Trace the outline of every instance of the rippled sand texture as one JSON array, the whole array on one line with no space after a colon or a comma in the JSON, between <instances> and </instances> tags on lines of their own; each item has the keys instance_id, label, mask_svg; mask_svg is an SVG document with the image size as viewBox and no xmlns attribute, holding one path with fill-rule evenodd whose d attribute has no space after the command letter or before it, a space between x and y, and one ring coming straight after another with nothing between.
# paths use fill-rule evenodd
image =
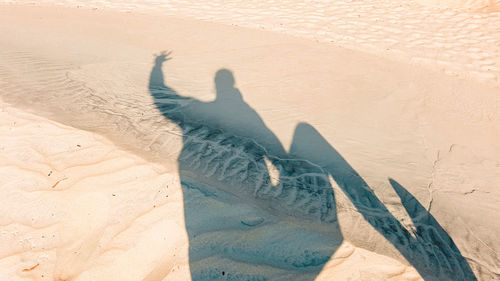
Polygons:
<instances>
[{"instance_id":1,"label":"rippled sand texture","mask_svg":"<svg viewBox=\"0 0 500 281\"><path fill-rule=\"evenodd\" d=\"M168 173L164 167L152 164L117 147L103 137L26 113L0 103L0 155L2 162L0 169L2 205L0 205L0 279L8 280L187 280L189 274L182 194L176 173ZM195 227L209 230L216 221L225 221L225 231L229 233L248 232L255 216L266 223L261 227L253 228L254 233L277 235L286 228L300 236L297 241L305 241L318 234L292 222L278 221L271 215L249 204L219 201L225 196L212 197L197 190L190 190L183 195L190 198L189 204L200 206L212 204L218 216L199 220ZM415 271L392 259L353 246L345 241L318 280L357 278L369 276L373 280L420 280ZM216 232L209 232L200 239L208 239L212 245L224 245L234 252L232 256L243 259L257 248L270 247L261 241L248 241L254 249L241 248L242 245L227 245L227 241L219 240ZM246 272L254 275L294 278L291 272L277 267L247 264ZM224 270L229 273L238 266L238 258L232 260L219 257L202 261L217 269L217 274ZM290 248L282 252L293 253L294 244L287 244ZM357 265L367 263L371 266L359 270ZM265 264L271 261L261 260Z\"/></svg>"},{"instance_id":2,"label":"rippled sand texture","mask_svg":"<svg viewBox=\"0 0 500 281\"><path fill-rule=\"evenodd\" d=\"M166 173L163 167L151 164L136 156L119 149L109 141L98 135L82 131L17 110L2 103L1 108L1 195L0 276L1 280L76 280L132 280L141 280L167 251L179 257L173 259L171 264L166 264L166 270L172 270L174 265L184 265L181 261L186 259L186 243L182 209L182 199L177 177Z\"/></svg>"},{"instance_id":3,"label":"rippled sand texture","mask_svg":"<svg viewBox=\"0 0 500 281\"><path fill-rule=\"evenodd\" d=\"M13 3L58 4L72 7L105 8L130 12L146 11L241 26L279 32L327 42L332 42L339 46L365 51L390 58L440 69L449 75L467 77L495 83L500 82L500 12L496 7L500 7L498 0L488 1L422 1L425 5L420 5L418 1L363 0L359 1L342 0L334 1L223 1L215 0L161 1L157 0L137 1L115 1L111 0L91 1L60 0L34 1L12 0ZM439 7L467 8L477 12L443 10Z\"/></svg>"},{"instance_id":4,"label":"rippled sand texture","mask_svg":"<svg viewBox=\"0 0 500 281\"><path fill-rule=\"evenodd\" d=\"M156 13L126 13L85 9L0 5L0 92L2 99L0 152L1 208L0 280L155 280L216 279L359 280L497 280L500 270L496 233L500 232L499 217L500 101L497 85L452 77L434 69L424 68L338 47L332 44L280 34L188 19L175 19ZM184 111L187 123L179 122L175 112L191 103L211 104L217 102L217 73L222 69L230 70L241 99L231 99L215 112ZM277 155L253 127L236 117L244 103L275 136L289 158ZM162 50L172 50L171 59L159 67L154 60ZM161 73L162 83L150 83ZM170 87L178 96L173 104Z\"/></svg>"}]
</instances>

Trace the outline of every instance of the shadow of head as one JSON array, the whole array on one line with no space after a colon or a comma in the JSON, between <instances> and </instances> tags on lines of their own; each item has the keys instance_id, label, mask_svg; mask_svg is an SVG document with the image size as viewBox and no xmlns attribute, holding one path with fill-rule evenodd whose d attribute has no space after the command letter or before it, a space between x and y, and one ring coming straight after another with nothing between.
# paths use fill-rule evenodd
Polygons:
<instances>
[{"instance_id":1,"label":"shadow of head","mask_svg":"<svg viewBox=\"0 0 500 281\"><path fill-rule=\"evenodd\" d=\"M230 98L241 97L240 93L235 87L235 80L232 71L225 69L221 69L216 72L214 80L216 93L216 99L221 99Z\"/></svg>"}]
</instances>

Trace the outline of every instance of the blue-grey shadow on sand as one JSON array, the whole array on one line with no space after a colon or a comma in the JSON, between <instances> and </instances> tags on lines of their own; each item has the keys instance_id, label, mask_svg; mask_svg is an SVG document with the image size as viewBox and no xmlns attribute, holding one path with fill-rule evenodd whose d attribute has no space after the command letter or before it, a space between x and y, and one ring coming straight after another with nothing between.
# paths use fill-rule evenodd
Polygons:
<instances>
[{"instance_id":1,"label":"blue-grey shadow on sand","mask_svg":"<svg viewBox=\"0 0 500 281\"><path fill-rule=\"evenodd\" d=\"M287 153L277 138L258 115L245 101L237 88L231 71L222 68L215 75L216 99L211 102L202 102L179 94L165 84L162 66L168 58L167 52L157 56L150 75L149 90L156 106L166 119L176 123L182 131L183 148L178 158L179 172L183 190L185 222L189 240L189 261L192 280L314 280L344 239L338 222L334 191L329 180L331 176L368 223L388 240L426 280L477 280L469 266L447 233L416 199L394 180L389 180L416 226L413 235L390 213L361 177L335 149L310 124L302 123L296 127L291 150ZM269 169L271 163L279 173L278 179Z\"/></svg>"}]
</instances>

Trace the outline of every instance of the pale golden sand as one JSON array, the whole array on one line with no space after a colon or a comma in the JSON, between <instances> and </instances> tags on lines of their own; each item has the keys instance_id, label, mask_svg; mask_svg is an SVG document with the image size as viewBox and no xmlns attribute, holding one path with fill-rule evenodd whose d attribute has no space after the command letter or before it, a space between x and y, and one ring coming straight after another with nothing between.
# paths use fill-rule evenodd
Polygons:
<instances>
[{"instance_id":1,"label":"pale golden sand","mask_svg":"<svg viewBox=\"0 0 500 281\"><path fill-rule=\"evenodd\" d=\"M460 41L444 51L473 58L461 60L449 57L451 68L440 69L438 59L422 67L409 63L409 58L432 56L432 52L399 44L403 56L377 55L344 49L333 44L271 32L228 25L227 13L233 13L230 23L260 22L237 16L230 6L212 6L205 15L217 23L168 17L163 14L192 17L193 6L169 3L178 10L131 13L116 12L117 6L107 6L109 10L0 5L0 94L2 98L0 125L0 280L186 280L190 275L202 281L217 270L217 279L267 275L270 279L371 280L421 280L423 272L420 264L434 264L439 270L425 273L424 280L447 280L455 273L455 280L471 280L453 256L442 258L439 250L450 236L477 280L495 280L500 274L496 234L500 231L499 217L500 99L497 74L498 58L494 46L498 41L494 22L472 43L480 50L492 48L486 57L491 70L484 70L471 54L468 43ZM265 159L272 186L279 186L286 165L272 157L273 147L266 144L269 131L283 149L281 158L298 157L331 172L335 163L351 168L374 191L356 201L349 189L338 185L338 174L330 172L329 183L335 192L333 212L317 218L308 206L318 203L297 189L289 194L282 188L245 191L244 186L253 179L231 161L251 162L235 142L227 144L232 135L251 138L270 151ZM412 221L394 186L395 181L408 190L445 230L434 237L415 240L416 227L428 227L425 219ZM167 85L186 100L216 110L185 112L200 128L180 126L161 109L168 93ZM220 69L230 69L241 97L217 103L214 78ZM419 245L436 241L437 260L415 259L402 253L398 238ZM383 233L383 227L370 222L370 211L384 225L400 221L393 233ZM154 55L170 49L172 59L155 68ZM317 258L329 258L325 266L306 268ZM229 158L209 156L217 148L226 151ZM151 82L156 73L165 77L156 89ZM236 177L242 179L241 186L223 186ZM446 74L446 69L460 69L461 77ZM388 210L372 208L376 197ZM464 20L489 22L492 18L483 17ZM320 147L325 144L336 153L328 154ZM308 242L316 248L303 255ZM432 35L422 35L425 40L434 40ZM445 42L455 42L453 37L445 37ZM223 130L215 133L204 127ZM408 232L412 237L397 236ZM300 140L308 145L297 146ZM239 10L247 15L253 11Z\"/></svg>"}]
</instances>

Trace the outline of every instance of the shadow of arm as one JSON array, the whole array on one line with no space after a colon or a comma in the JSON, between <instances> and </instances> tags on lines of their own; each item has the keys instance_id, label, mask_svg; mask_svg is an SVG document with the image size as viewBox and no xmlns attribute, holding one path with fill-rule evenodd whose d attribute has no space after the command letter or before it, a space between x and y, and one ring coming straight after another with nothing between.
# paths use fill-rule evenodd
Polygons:
<instances>
[{"instance_id":1,"label":"shadow of arm","mask_svg":"<svg viewBox=\"0 0 500 281\"><path fill-rule=\"evenodd\" d=\"M191 99L186 97L181 96L173 89L167 86L164 81L164 76L162 68L164 62L171 59L169 56L172 52L163 52L155 57L155 63L150 74L148 87L150 93L154 100L154 102L159 111L165 114L178 108L182 105L182 101L187 101Z\"/></svg>"},{"instance_id":2,"label":"shadow of arm","mask_svg":"<svg viewBox=\"0 0 500 281\"><path fill-rule=\"evenodd\" d=\"M389 178L389 181L391 185L400 198L403 206L407 212L416 228L416 239L421 243L432 244L437 245L444 256L440 257L436 253L435 258L437 259L441 258L442 260L436 262L446 262L450 270L454 271L455 274L461 277L461 280L477 280L474 275L469 265L451 238L432 215L420 204L418 200L401 185L393 179Z\"/></svg>"}]
</instances>

